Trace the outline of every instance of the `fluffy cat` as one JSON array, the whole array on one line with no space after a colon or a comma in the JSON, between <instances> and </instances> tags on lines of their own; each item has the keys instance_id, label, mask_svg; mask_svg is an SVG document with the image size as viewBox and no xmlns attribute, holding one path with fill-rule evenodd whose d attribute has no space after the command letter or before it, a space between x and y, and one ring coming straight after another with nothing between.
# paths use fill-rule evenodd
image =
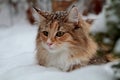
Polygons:
<instances>
[{"instance_id":1,"label":"fluffy cat","mask_svg":"<svg viewBox=\"0 0 120 80\"><path fill-rule=\"evenodd\" d=\"M97 47L96 44L89 35L89 30L90 26L87 22L83 20L78 11L77 7L73 7L69 12L63 11L59 11L50 13L42 11L37 8L34 8L37 12L39 15L41 20L40 23L36 39L36 51L37 49L36 55L38 62L40 65L48 67L55 67L63 71L70 71L87 65L91 58L95 55Z\"/></svg>"}]
</instances>

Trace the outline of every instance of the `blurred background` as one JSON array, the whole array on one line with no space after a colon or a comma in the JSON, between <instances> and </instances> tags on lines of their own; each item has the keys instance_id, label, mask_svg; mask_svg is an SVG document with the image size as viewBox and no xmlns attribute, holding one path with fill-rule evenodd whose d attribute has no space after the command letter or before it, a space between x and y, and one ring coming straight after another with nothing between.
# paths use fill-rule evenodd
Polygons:
<instances>
[{"instance_id":1,"label":"blurred background","mask_svg":"<svg viewBox=\"0 0 120 80\"><path fill-rule=\"evenodd\" d=\"M86 15L93 13L91 14L95 14L97 15L101 12L103 7L106 2L106 0L88 0L90 1L86 0L0 0L0 19L4 19L6 21L0 20L3 22L0 22L0 24L4 25L4 24L6 25L7 24L11 25L14 24L13 17L17 17L21 15L21 17L27 17L27 18L31 25L32 24L34 23L34 19L32 13L32 9L31 5L33 5L41 9L41 10L50 11L57 11L66 10L70 8L72 7L70 6L76 5L79 9L79 10L84 16L88 16Z\"/></svg>"},{"instance_id":2,"label":"blurred background","mask_svg":"<svg viewBox=\"0 0 120 80\"><path fill-rule=\"evenodd\" d=\"M84 19L88 20L91 24L91 30L90 35L93 36L93 37L98 44L98 48L99 46L97 53L98 53L98 57L103 58L97 61L107 62L112 61L119 58L120 56L120 9L120 0L0 0L0 29L3 28L9 28L13 26L15 24L17 24L21 22L25 22L31 25L31 27L35 27L35 19L33 15L33 10L31 6L31 4L41 9L41 10L50 11L57 11L66 10L70 8L74 5L76 5L79 9L80 13L82 14Z\"/></svg>"}]
</instances>

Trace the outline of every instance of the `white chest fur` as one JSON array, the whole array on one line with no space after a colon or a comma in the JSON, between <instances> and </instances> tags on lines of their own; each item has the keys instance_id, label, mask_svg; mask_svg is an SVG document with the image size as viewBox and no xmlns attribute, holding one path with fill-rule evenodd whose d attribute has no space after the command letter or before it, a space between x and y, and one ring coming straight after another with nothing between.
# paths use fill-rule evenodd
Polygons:
<instances>
[{"instance_id":1,"label":"white chest fur","mask_svg":"<svg viewBox=\"0 0 120 80\"><path fill-rule=\"evenodd\" d=\"M70 53L67 51L63 51L65 52L58 54L60 53L54 54L51 55L51 54L48 55L47 64L46 66L50 67L51 66L58 68L64 71L68 70L72 65L76 64L80 64L80 59L74 59L70 58Z\"/></svg>"}]
</instances>

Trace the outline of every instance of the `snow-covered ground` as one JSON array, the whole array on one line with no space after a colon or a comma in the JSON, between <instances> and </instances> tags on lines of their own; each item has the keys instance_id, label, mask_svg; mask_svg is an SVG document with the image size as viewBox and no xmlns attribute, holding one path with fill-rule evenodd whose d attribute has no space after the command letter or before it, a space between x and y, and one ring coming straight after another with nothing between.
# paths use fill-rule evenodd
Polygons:
<instances>
[{"instance_id":1,"label":"snow-covered ground","mask_svg":"<svg viewBox=\"0 0 120 80\"><path fill-rule=\"evenodd\" d=\"M37 65L35 58L35 39L37 31L37 27L36 26L32 26L25 21L22 21L20 20L12 26L8 27L0 27L0 80L113 80L114 76L113 75L112 69L111 69L109 64L103 65L91 66L85 67L81 69L76 70L68 73L69 72L62 72L54 68L47 68Z\"/></svg>"},{"instance_id":2,"label":"snow-covered ground","mask_svg":"<svg viewBox=\"0 0 120 80\"><path fill-rule=\"evenodd\" d=\"M21 19L25 16L23 16L14 20L14 25L8 26L0 26L0 80L114 80L113 70L111 68L111 63L110 63L103 65L93 65L89 66L70 72L63 72L57 69L53 68L48 68L38 65L36 60L35 57L35 40L37 31L37 27L35 26L30 25L25 19ZM1 18L0 17L0 21L2 21L2 18ZM0 15L2 17L4 17L2 16Z\"/></svg>"},{"instance_id":3,"label":"snow-covered ground","mask_svg":"<svg viewBox=\"0 0 120 80\"><path fill-rule=\"evenodd\" d=\"M69 72L62 72L54 68L47 68L40 66L36 63L35 56L35 39L37 31L37 27L36 26L32 26L26 22L24 21L17 23L12 26L8 28L4 27L0 28L0 80L113 80L113 73L110 67L110 64L106 65L90 66L80 69L74 71L67 73Z\"/></svg>"}]
</instances>

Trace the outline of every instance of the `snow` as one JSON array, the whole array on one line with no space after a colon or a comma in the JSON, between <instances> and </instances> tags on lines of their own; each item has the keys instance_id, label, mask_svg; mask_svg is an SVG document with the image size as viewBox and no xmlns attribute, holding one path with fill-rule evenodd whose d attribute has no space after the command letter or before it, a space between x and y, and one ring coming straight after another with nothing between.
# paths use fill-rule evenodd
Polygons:
<instances>
[{"instance_id":1,"label":"snow","mask_svg":"<svg viewBox=\"0 0 120 80\"><path fill-rule=\"evenodd\" d=\"M6 23L2 22L3 20L9 20L9 16L4 19L5 16L2 15L8 15L6 14L8 13L4 14L6 12L2 12L2 14L0 14L0 22L5 24L5 25L7 24L7 26L0 25L0 80L114 80L113 70L111 68L111 63L106 64L102 65L93 65L89 66L70 72L63 72L55 68L49 67L51 68L48 68L38 65L35 57L35 40L37 32L37 28L38 29L36 25L30 25L27 21L24 15L21 14L14 17L13 18L13 24ZM104 28L101 29L100 27L101 27L103 21L102 20L103 18L98 19L98 20L96 24L99 26L93 26L92 31L104 30ZM103 14L100 14L101 17L103 17ZM100 19L101 22L99 22ZM7 11L6 9L5 11Z\"/></svg>"},{"instance_id":2,"label":"snow","mask_svg":"<svg viewBox=\"0 0 120 80\"><path fill-rule=\"evenodd\" d=\"M107 15L109 15L109 17L107 17L107 21L115 22L118 23L119 22L119 18L115 15L113 14L115 14L115 10L111 10L113 11L109 11L108 10Z\"/></svg>"},{"instance_id":3,"label":"snow","mask_svg":"<svg viewBox=\"0 0 120 80\"><path fill-rule=\"evenodd\" d=\"M106 22L105 17L105 11L103 10L98 16L93 23L92 27L91 25L91 30L90 31L95 33L102 32L106 32L107 30L107 28L105 22Z\"/></svg>"},{"instance_id":4,"label":"snow","mask_svg":"<svg viewBox=\"0 0 120 80\"><path fill-rule=\"evenodd\" d=\"M47 79L52 80L113 80L114 76L113 77L113 72L110 66L111 65L105 64L107 65L98 65L96 66L94 65L86 67L70 72L63 72L55 68L48 68L38 65L36 60L35 57L35 39L37 31L37 27L35 26L36 25L32 26L25 21L19 20L19 22L10 27L1 27L0 30L0 80L49 80Z\"/></svg>"},{"instance_id":5,"label":"snow","mask_svg":"<svg viewBox=\"0 0 120 80\"><path fill-rule=\"evenodd\" d=\"M108 44L112 42L109 38L103 38L103 42Z\"/></svg>"},{"instance_id":6,"label":"snow","mask_svg":"<svg viewBox=\"0 0 120 80\"><path fill-rule=\"evenodd\" d=\"M120 39L119 39L116 44L114 50L115 53L120 53Z\"/></svg>"},{"instance_id":7,"label":"snow","mask_svg":"<svg viewBox=\"0 0 120 80\"><path fill-rule=\"evenodd\" d=\"M3 19L1 20L0 21L0 27L3 26L7 26L11 24L9 11L8 6L6 8L6 5L4 5L0 4L0 19ZM3 15L4 15L4 16L3 17Z\"/></svg>"}]
</instances>

